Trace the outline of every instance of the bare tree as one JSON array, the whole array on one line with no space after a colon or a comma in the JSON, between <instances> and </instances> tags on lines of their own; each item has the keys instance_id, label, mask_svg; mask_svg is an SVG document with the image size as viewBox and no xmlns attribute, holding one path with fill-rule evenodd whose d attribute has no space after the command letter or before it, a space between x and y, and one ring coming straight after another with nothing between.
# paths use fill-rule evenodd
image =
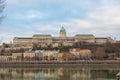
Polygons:
<instances>
[{"instance_id":1,"label":"bare tree","mask_svg":"<svg viewBox=\"0 0 120 80\"><path fill-rule=\"evenodd\" d=\"M5 1L6 0L0 0L0 24L1 22L4 17L4 15L2 13L4 9L6 4Z\"/></svg>"},{"instance_id":2,"label":"bare tree","mask_svg":"<svg viewBox=\"0 0 120 80\"><path fill-rule=\"evenodd\" d=\"M0 45L2 43L3 37L0 37Z\"/></svg>"}]
</instances>

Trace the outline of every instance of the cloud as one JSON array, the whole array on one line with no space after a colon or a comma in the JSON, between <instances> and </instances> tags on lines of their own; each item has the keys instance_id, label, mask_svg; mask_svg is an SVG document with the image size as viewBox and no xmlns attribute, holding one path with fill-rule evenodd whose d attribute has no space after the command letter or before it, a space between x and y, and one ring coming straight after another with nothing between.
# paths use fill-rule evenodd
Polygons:
<instances>
[{"instance_id":1,"label":"cloud","mask_svg":"<svg viewBox=\"0 0 120 80\"><path fill-rule=\"evenodd\" d=\"M77 33L91 33L97 36L107 36L105 37L109 36L113 37L117 36L119 39L120 37L118 37L120 33L119 31L120 27L119 29L120 23L119 24L120 18L120 10L119 12L120 7L119 5L109 4L108 3L110 2L102 2L101 6L98 7L88 12L87 17L83 19L70 19L69 21L60 23L58 24L63 24L64 26L68 26L67 28L69 31L71 35Z\"/></svg>"},{"instance_id":2,"label":"cloud","mask_svg":"<svg viewBox=\"0 0 120 80\"><path fill-rule=\"evenodd\" d=\"M39 33L47 34L51 34L57 36L59 35L59 29L63 26L65 27L67 32L68 36L73 36L76 34L93 34L97 37L106 37L111 36L109 37L114 37L114 36L120 39L119 34L120 34L119 29L120 31L119 25L120 27L120 10L119 12L120 6L120 1L118 0L73 0L57 0L59 1L53 0L7 0L8 7L7 5L6 9L6 13L8 14L6 18L3 22L3 26L0 27L1 33L0 31L1 36L4 36L4 40L7 42L8 42L14 38L12 37L19 36L26 36L30 37L34 34L41 34Z\"/></svg>"},{"instance_id":3,"label":"cloud","mask_svg":"<svg viewBox=\"0 0 120 80\"><path fill-rule=\"evenodd\" d=\"M41 19L46 16L45 14L36 10L27 10L29 11L25 11L20 13L16 13L12 15L11 14L11 18L20 19L22 20L27 19L25 20L34 19Z\"/></svg>"},{"instance_id":4,"label":"cloud","mask_svg":"<svg viewBox=\"0 0 120 80\"><path fill-rule=\"evenodd\" d=\"M119 24L120 16L120 11L119 10L120 6L112 6L108 5L110 6L106 5L108 6L102 6L97 9L93 11L92 11L88 14L90 19L93 19L95 21L100 22L107 25L119 25L120 23Z\"/></svg>"}]
</instances>

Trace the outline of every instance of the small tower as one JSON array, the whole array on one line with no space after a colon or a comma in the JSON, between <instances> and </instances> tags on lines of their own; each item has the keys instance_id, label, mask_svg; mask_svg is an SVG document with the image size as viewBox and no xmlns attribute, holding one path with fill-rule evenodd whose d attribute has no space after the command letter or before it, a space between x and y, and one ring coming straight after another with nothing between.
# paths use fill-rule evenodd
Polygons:
<instances>
[{"instance_id":1,"label":"small tower","mask_svg":"<svg viewBox=\"0 0 120 80\"><path fill-rule=\"evenodd\" d=\"M66 37L66 31L64 27L63 26L60 30L60 37Z\"/></svg>"}]
</instances>

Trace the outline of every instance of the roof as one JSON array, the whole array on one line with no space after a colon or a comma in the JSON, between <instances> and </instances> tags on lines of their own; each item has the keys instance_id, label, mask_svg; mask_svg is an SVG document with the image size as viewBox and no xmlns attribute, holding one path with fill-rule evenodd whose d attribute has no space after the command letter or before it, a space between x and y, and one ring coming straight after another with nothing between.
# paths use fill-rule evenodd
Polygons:
<instances>
[{"instance_id":1,"label":"roof","mask_svg":"<svg viewBox=\"0 0 120 80\"><path fill-rule=\"evenodd\" d=\"M14 39L33 39L30 37L14 37Z\"/></svg>"},{"instance_id":2,"label":"roof","mask_svg":"<svg viewBox=\"0 0 120 80\"><path fill-rule=\"evenodd\" d=\"M77 34L74 36L87 36L85 37L92 36L93 37L95 35L91 34Z\"/></svg>"},{"instance_id":3,"label":"roof","mask_svg":"<svg viewBox=\"0 0 120 80\"><path fill-rule=\"evenodd\" d=\"M60 32L66 32L65 28L63 26L60 30Z\"/></svg>"},{"instance_id":4,"label":"roof","mask_svg":"<svg viewBox=\"0 0 120 80\"><path fill-rule=\"evenodd\" d=\"M32 36L52 36L49 34L35 34Z\"/></svg>"},{"instance_id":5,"label":"roof","mask_svg":"<svg viewBox=\"0 0 120 80\"><path fill-rule=\"evenodd\" d=\"M109 39L106 37L97 37L94 39Z\"/></svg>"}]
</instances>

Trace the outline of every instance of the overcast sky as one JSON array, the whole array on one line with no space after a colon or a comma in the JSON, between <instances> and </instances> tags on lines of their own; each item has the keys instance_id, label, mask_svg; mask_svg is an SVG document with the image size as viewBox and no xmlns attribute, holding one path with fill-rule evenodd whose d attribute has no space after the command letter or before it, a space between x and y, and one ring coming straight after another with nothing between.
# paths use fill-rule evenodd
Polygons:
<instances>
[{"instance_id":1,"label":"overcast sky","mask_svg":"<svg viewBox=\"0 0 120 80\"><path fill-rule=\"evenodd\" d=\"M5 18L0 26L0 37L3 43L4 42L10 42L15 37L30 37L34 34L50 34L53 36L57 36L59 35L59 31L62 25L66 29L68 37L69 36L73 36L76 34L92 34L96 36L97 37L112 37L112 38L116 37L116 39L120 39L120 0L6 0L6 7L4 11Z\"/></svg>"}]
</instances>

